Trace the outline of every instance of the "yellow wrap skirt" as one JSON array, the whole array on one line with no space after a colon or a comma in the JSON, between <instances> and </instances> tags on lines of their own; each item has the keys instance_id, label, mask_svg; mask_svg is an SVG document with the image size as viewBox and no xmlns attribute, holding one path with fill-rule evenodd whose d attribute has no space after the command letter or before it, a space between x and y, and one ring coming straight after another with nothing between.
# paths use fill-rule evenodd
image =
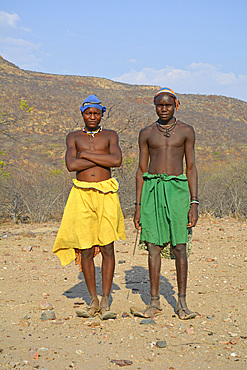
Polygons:
<instances>
[{"instance_id":1,"label":"yellow wrap skirt","mask_svg":"<svg viewBox=\"0 0 247 370\"><path fill-rule=\"evenodd\" d=\"M72 262L76 256L76 250L88 249L94 246L105 246L116 240L125 239L125 235L124 218L121 209L119 199L117 192L119 187L117 180L113 178L99 182L83 182L73 178L73 185L67 201L59 230L54 244L53 251L59 258L62 265L66 265Z\"/></svg>"}]
</instances>

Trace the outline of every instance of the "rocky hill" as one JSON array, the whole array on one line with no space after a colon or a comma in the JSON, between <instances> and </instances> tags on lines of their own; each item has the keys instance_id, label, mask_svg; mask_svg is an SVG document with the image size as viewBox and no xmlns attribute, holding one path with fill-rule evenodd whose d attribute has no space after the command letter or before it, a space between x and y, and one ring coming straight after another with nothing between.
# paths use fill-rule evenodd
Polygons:
<instances>
[{"instance_id":1,"label":"rocky hill","mask_svg":"<svg viewBox=\"0 0 247 370\"><path fill-rule=\"evenodd\" d=\"M160 86L143 86L120 83L102 78L76 76L56 75L23 70L1 57L0 62L1 92L1 129L0 142L1 148L6 149L6 159L14 162L17 158L31 163L37 161L57 167L65 166L60 162L64 159L65 137L69 131L79 128L82 122L79 107L86 96L93 93L97 95L108 109L103 124L118 131L125 158L136 158L137 150L137 139L139 130L156 119L152 98ZM196 149L198 161L201 167L207 167L209 163L230 161L231 155L238 159L246 155L247 102L222 96L207 95L178 94L181 104L176 117L191 125L196 129L197 142ZM27 105L20 109L20 101L26 101ZM34 108L28 113L30 107Z\"/></svg>"}]
</instances>

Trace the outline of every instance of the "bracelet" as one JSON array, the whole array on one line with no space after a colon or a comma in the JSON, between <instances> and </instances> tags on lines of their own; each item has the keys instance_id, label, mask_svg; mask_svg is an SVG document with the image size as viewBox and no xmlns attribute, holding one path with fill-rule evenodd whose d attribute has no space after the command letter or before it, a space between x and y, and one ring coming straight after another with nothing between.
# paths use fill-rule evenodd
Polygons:
<instances>
[{"instance_id":1,"label":"bracelet","mask_svg":"<svg viewBox=\"0 0 247 370\"><path fill-rule=\"evenodd\" d=\"M141 205L141 203L135 202L134 205Z\"/></svg>"},{"instance_id":2,"label":"bracelet","mask_svg":"<svg viewBox=\"0 0 247 370\"><path fill-rule=\"evenodd\" d=\"M193 200L189 203L191 204L195 204L199 205L199 201L197 200Z\"/></svg>"}]
</instances>

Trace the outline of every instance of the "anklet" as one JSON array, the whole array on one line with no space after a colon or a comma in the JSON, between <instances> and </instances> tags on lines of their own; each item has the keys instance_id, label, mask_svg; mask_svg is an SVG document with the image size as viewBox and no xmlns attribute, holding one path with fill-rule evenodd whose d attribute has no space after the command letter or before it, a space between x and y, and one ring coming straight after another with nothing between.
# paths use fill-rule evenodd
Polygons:
<instances>
[{"instance_id":1,"label":"anklet","mask_svg":"<svg viewBox=\"0 0 247 370\"><path fill-rule=\"evenodd\" d=\"M159 294L158 296L151 296L151 300L159 300L160 298Z\"/></svg>"}]
</instances>

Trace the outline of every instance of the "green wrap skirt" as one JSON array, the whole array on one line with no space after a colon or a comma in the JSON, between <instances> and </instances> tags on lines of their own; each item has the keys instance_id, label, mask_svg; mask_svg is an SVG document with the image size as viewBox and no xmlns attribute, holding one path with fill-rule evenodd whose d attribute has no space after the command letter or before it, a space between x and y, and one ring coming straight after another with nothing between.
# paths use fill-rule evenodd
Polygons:
<instances>
[{"instance_id":1,"label":"green wrap skirt","mask_svg":"<svg viewBox=\"0 0 247 370\"><path fill-rule=\"evenodd\" d=\"M188 242L188 233L189 235L189 241L191 245L191 229L187 229L189 205L189 190L187 177L183 174L177 176L164 174L154 174L144 173L143 176L144 182L142 191L141 206L141 217L140 222L142 229L140 239L140 249L146 249L146 242L153 243L162 247L168 246L169 251L164 253L163 257L170 258L174 258L172 251L172 246L176 246L178 244L183 244ZM191 246L187 252L189 254Z\"/></svg>"}]
</instances>

